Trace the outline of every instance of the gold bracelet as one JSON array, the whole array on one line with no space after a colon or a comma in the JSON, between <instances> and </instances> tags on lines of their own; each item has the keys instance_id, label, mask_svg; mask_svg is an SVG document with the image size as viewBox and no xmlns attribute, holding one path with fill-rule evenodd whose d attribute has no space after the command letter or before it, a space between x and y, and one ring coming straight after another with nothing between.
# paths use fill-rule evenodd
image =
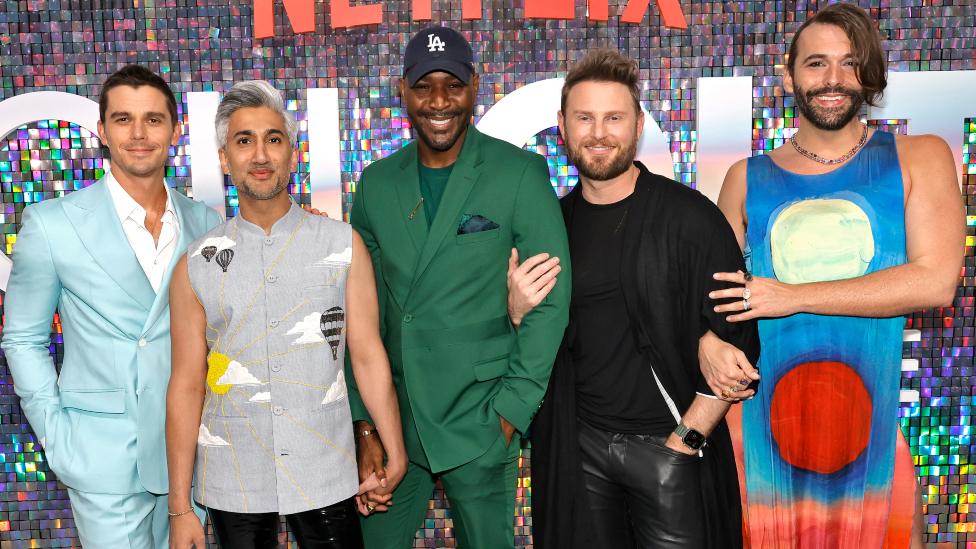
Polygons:
<instances>
[{"instance_id":1,"label":"gold bracelet","mask_svg":"<svg viewBox=\"0 0 976 549\"><path fill-rule=\"evenodd\" d=\"M362 439L377 433L377 429L374 427L368 428L356 433L355 439Z\"/></svg>"},{"instance_id":2,"label":"gold bracelet","mask_svg":"<svg viewBox=\"0 0 976 549\"><path fill-rule=\"evenodd\" d=\"M173 518L188 514L194 511L192 507L184 511L175 513L171 512L168 512L168 517Z\"/></svg>"}]
</instances>

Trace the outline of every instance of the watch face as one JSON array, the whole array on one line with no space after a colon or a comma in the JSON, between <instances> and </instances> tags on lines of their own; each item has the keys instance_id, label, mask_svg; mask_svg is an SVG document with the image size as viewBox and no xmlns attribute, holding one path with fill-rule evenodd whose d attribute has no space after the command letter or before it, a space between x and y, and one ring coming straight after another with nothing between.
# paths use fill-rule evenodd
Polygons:
<instances>
[{"instance_id":1,"label":"watch face","mask_svg":"<svg viewBox=\"0 0 976 549\"><path fill-rule=\"evenodd\" d=\"M683 442L689 447L696 450L700 449L704 445L705 441L705 437L700 433L692 429L687 432L683 438Z\"/></svg>"}]
</instances>

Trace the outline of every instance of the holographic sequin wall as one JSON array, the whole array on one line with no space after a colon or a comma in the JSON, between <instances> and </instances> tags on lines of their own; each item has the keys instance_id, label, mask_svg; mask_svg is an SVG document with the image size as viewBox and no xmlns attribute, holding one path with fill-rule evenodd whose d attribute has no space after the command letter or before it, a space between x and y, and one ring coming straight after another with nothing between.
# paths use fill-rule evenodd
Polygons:
<instances>
[{"instance_id":1,"label":"holographic sequin wall","mask_svg":"<svg viewBox=\"0 0 976 549\"><path fill-rule=\"evenodd\" d=\"M290 190L302 203L308 203L308 120L304 111L307 87L339 88L343 199L346 213L363 167L393 152L411 139L408 121L395 92L404 44L425 23L411 22L409 0L383 0L383 24L347 30L332 30L327 0L316 3L316 33L293 35L280 2L276 2L276 38L254 41L251 2L223 0L7 0L0 3L0 100L33 91L58 90L96 99L103 78L125 63L142 63L161 73L177 94L181 119L188 125L186 92L226 90L236 80L262 78L282 89L301 123L301 163ZM691 186L696 184L696 78L706 76L753 76L753 153L760 154L782 144L795 126L793 101L782 92L783 55L797 25L826 1L681 1L690 29L680 31L663 28L654 3L640 25L619 23L624 0L610 1L610 22L586 22L584 0L576 0L576 21L524 20L522 0L484 0L482 19L462 21L460 0L434 4L434 21L460 29L472 41L481 78L476 118L507 94L528 83L564 75L570 63L591 47L612 46L639 60L643 103L668 137L679 180ZM902 390L918 392L918 402L904 402L899 417L914 454L923 492L926 517L926 541L976 545L976 471L971 471L971 408L974 397L974 295L976 283L976 119L958 121L964 137L962 193L967 206L966 264L953 307L914 314L906 322L919 336L905 342L904 356L918 365L903 374ZM0 361L0 548L78 546L65 490L54 478L18 405L5 361ZM11 254L24 205L53 198L92 183L103 174L103 153L96 138L84 129L60 120L39 120L0 138L3 248ZM971 0L878 0L859 2L878 20L892 71L976 70L976 8ZM525 145L548 157L554 187L560 195L575 183L575 171L568 165L558 133L548 129ZM445 495L437 491L416 539L416 547L454 547ZM528 450L524 451L515 520L518 546L531 547L531 488ZM166 177L174 188L188 193L192 166L184 136L171 157ZM59 363L62 349L58 318L54 318L51 351ZM227 212L236 214L236 193L227 187ZM879 122L892 131L905 132L904 120Z\"/></svg>"}]
</instances>

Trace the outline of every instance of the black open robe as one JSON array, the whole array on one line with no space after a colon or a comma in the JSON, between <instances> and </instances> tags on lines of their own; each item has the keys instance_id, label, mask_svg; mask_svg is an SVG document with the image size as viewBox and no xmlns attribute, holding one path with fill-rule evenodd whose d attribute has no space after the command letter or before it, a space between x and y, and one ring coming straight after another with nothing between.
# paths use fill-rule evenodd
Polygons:
<instances>
[{"instance_id":1,"label":"black open robe","mask_svg":"<svg viewBox=\"0 0 976 549\"><path fill-rule=\"evenodd\" d=\"M639 161L634 163L640 170L633 201L627 216L621 262L621 285L638 347L683 415L698 392L712 394L701 374L697 355L699 338L709 329L744 352L755 365L760 351L756 322L728 323L723 314L715 313L707 292L730 285L713 280L712 273L745 270L742 255L731 228L719 209L699 192L648 171ZM570 347L575 339L574 312L571 305L570 321L556 359L547 393L532 426L533 526L534 545L539 549L597 549L590 535L576 432L575 374ZM703 451L702 485L708 548L741 548L742 544L742 520L738 480L728 428L723 420L712 433ZM560 201L567 227L571 226L575 206L582 199L580 185Z\"/></svg>"}]
</instances>

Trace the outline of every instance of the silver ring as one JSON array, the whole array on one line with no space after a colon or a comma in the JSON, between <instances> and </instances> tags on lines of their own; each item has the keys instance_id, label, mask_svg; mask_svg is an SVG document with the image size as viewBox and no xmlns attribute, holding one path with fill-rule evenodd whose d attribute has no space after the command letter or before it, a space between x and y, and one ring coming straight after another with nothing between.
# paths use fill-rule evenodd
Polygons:
<instances>
[{"instance_id":1,"label":"silver ring","mask_svg":"<svg viewBox=\"0 0 976 549\"><path fill-rule=\"evenodd\" d=\"M751 307L750 302L748 298L744 298L742 302L743 304L743 310L746 311L750 310Z\"/></svg>"},{"instance_id":2,"label":"silver ring","mask_svg":"<svg viewBox=\"0 0 976 549\"><path fill-rule=\"evenodd\" d=\"M742 297L746 300L747 300L751 298L751 291L750 289L746 287L743 291Z\"/></svg>"}]
</instances>

